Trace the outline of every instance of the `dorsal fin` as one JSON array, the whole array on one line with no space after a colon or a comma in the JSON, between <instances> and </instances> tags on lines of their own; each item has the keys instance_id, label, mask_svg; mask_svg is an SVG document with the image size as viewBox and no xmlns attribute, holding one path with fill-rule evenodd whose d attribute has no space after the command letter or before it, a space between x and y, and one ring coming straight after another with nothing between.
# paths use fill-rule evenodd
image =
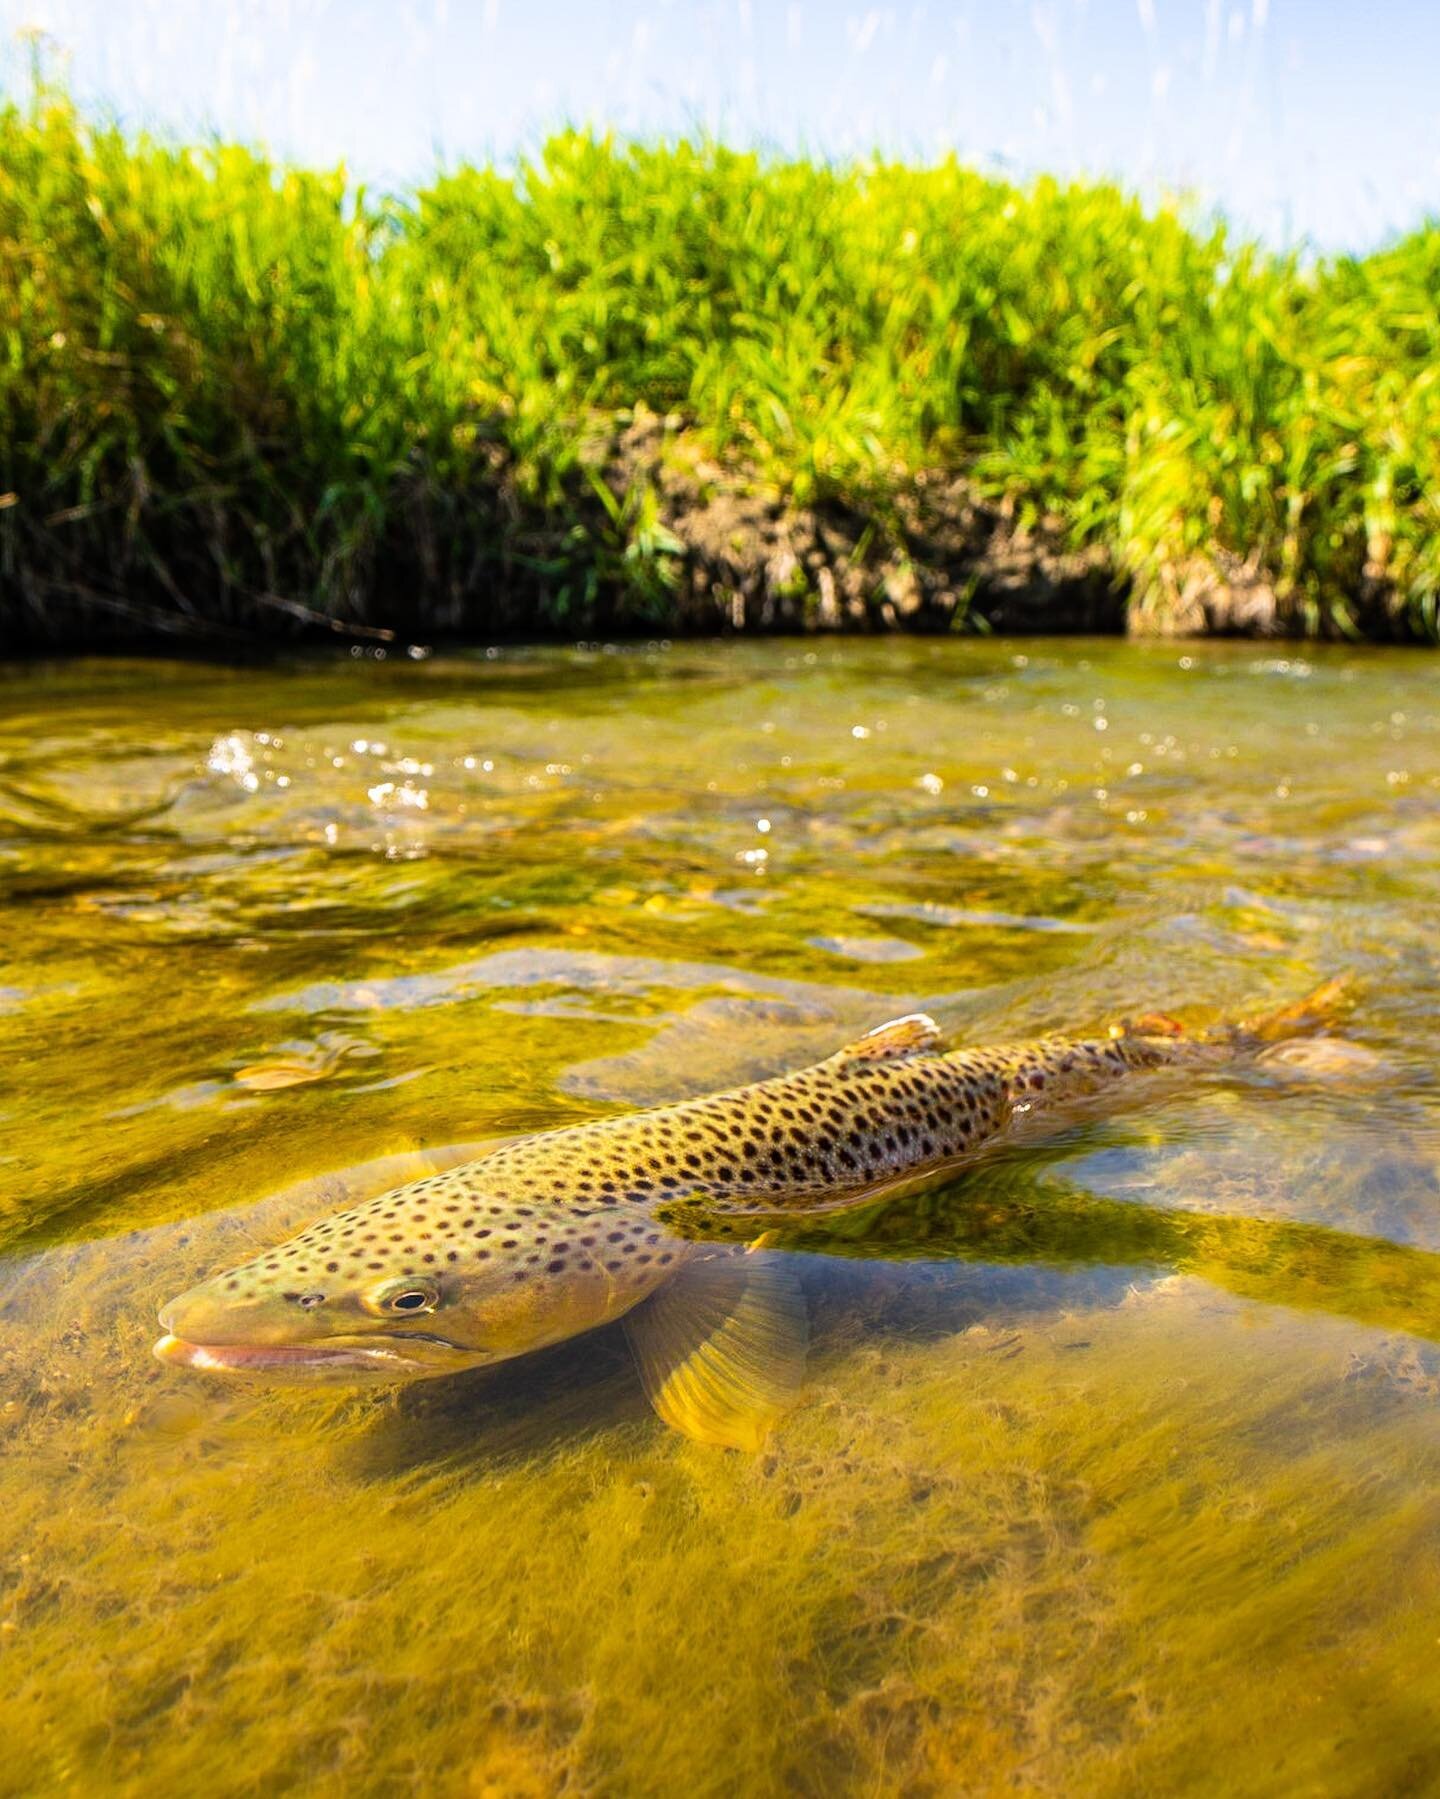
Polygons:
<instances>
[{"instance_id":1,"label":"dorsal fin","mask_svg":"<svg viewBox=\"0 0 1440 1799\"><path fill-rule=\"evenodd\" d=\"M942 1032L934 1019L923 1013L915 1013L888 1022L877 1027L843 1048L830 1060L841 1067L852 1063L897 1061L934 1051L942 1038Z\"/></svg>"}]
</instances>

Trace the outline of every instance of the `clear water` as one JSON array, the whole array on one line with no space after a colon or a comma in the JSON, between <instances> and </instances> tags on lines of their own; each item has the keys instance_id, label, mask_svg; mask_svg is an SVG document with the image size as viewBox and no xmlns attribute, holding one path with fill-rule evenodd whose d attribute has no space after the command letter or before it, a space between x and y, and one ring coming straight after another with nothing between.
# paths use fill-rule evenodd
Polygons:
<instances>
[{"instance_id":1,"label":"clear water","mask_svg":"<svg viewBox=\"0 0 1440 1799\"><path fill-rule=\"evenodd\" d=\"M548 1794L1411 1792L1440 1784L1440 1122L1437 1112L1440 691L1427 656L1228 647L881 642L313 661L257 672L121 662L9 669L0 682L0 1721L4 1791ZM1342 967L1362 978L1346 1060L1213 1079L935 1188L788 1232L813 1309L807 1399L754 1458L693 1446L653 1419L613 1330L481 1375L365 1393L223 1384L151 1360L158 1303L308 1218L439 1160L445 1146L545 1128L806 1063L890 1015L926 1005L963 1041L1013 1038L1159 1008L1199 1021L1291 998Z\"/></svg>"}]
</instances>

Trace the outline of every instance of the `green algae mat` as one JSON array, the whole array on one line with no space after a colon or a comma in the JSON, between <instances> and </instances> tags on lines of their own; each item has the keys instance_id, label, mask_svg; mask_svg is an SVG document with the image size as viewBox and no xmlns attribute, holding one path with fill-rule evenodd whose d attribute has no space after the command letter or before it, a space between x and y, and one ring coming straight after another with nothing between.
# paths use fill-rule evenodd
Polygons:
<instances>
[{"instance_id":1,"label":"green algae mat","mask_svg":"<svg viewBox=\"0 0 1440 1799\"><path fill-rule=\"evenodd\" d=\"M124 661L13 667L0 682L0 1792L251 1794L1402 1794L1440 1785L1440 1130L1435 1083L1440 899L1440 688L1420 655L1226 646L885 641L301 660L257 671ZM1086 1030L1157 1008L1196 1025L1289 1000L1342 968L1358 978L1344 1043L1194 1082L947 1179L784 1225L770 1243L804 1284L813 1336L804 1399L753 1456L688 1443L651 1414L617 1328L482 1373L366 1391L231 1384L154 1362L155 1309L182 1286L335 1209L492 1142L805 1065L890 1016L924 1007L961 1043Z\"/></svg>"}]
</instances>

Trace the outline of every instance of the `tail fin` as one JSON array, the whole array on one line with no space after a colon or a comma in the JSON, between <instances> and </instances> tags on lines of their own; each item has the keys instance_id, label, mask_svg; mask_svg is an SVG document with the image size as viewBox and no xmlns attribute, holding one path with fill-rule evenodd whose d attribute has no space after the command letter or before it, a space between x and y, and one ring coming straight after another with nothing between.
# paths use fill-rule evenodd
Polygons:
<instances>
[{"instance_id":1,"label":"tail fin","mask_svg":"<svg viewBox=\"0 0 1440 1799\"><path fill-rule=\"evenodd\" d=\"M1348 1012L1355 1003L1356 980L1352 973L1345 972L1327 980L1303 998L1284 1007L1241 1022L1236 1028L1237 1037L1251 1042L1271 1043L1318 1034L1328 1029Z\"/></svg>"}]
</instances>

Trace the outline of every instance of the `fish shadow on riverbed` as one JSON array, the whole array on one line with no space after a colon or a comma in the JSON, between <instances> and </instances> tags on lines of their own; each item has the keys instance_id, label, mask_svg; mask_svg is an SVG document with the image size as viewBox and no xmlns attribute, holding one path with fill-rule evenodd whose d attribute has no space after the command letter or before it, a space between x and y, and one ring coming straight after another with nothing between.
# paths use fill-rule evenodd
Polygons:
<instances>
[{"instance_id":1,"label":"fish shadow on riverbed","mask_svg":"<svg viewBox=\"0 0 1440 1799\"><path fill-rule=\"evenodd\" d=\"M668 1432L647 1403L623 1328L617 1324L498 1366L398 1388L369 1431L345 1452L348 1471L357 1478L383 1480L439 1468L475 1474L573 1449L605 1433ZM793 1256L808 1302L812 1375L850 1354L860 1340L920 1342L954 1337L976 1323L1052 1320L1064 1310L1118 1304L1142 1271L1108 1266L1069 1270L923 1260L854 1260L813 1253Z\"/></svg>"},{"instance_id":2,"label":"fish shadow on riverbed","mask_svg":"<svg viewBox=\"0 0 1440 1799\"><path fill-rule=\"evenodd\" d=\"M1155 1281L1186 1273L1240 1300L1342 1318L1377 1331L1440 1341L1440 1254L1373 1234L1283 1218L1148 1205L1133 1198L1112 1200L1073 1183L1054 1165L1068 1153L1063 1144L1006 1156L966 1176L833 1213L790 1218L766 1236L771 1252L788 1256L806 1292L810 1321L812 1381L862 1342L936 1341L973 1328L1044 1329L1064 1314L1111 1308ZM622 1329L613 1326L497 1367L399 1390L352 1452L360 1478L383 1478L442 1464L476 1471L566 1448L607 1430L662 1429L644 1399ZM1112 1135L1110 1173L1121 1172L1127 1154L1141 1168L1146 1157ZM1409 1189L1424 1172L1406 1160L1387 1177Z\"/></svg>"},{"instance_id":3,"label":"fish shadow on riverbed","mask_svg":"<svg viewBox=\"0 0 1440 1799\"><path fill-rule=\"evenodd\" d=\"M396 1389L371 1429L345 1453L350 1472L361 1479L385 1480L426 1469L482 1472L501 1465L538 1458L624 1426L658 1424L644 1396L622 1328L616 1324L507 1363Z\"/></svg>"}]
</instances>

